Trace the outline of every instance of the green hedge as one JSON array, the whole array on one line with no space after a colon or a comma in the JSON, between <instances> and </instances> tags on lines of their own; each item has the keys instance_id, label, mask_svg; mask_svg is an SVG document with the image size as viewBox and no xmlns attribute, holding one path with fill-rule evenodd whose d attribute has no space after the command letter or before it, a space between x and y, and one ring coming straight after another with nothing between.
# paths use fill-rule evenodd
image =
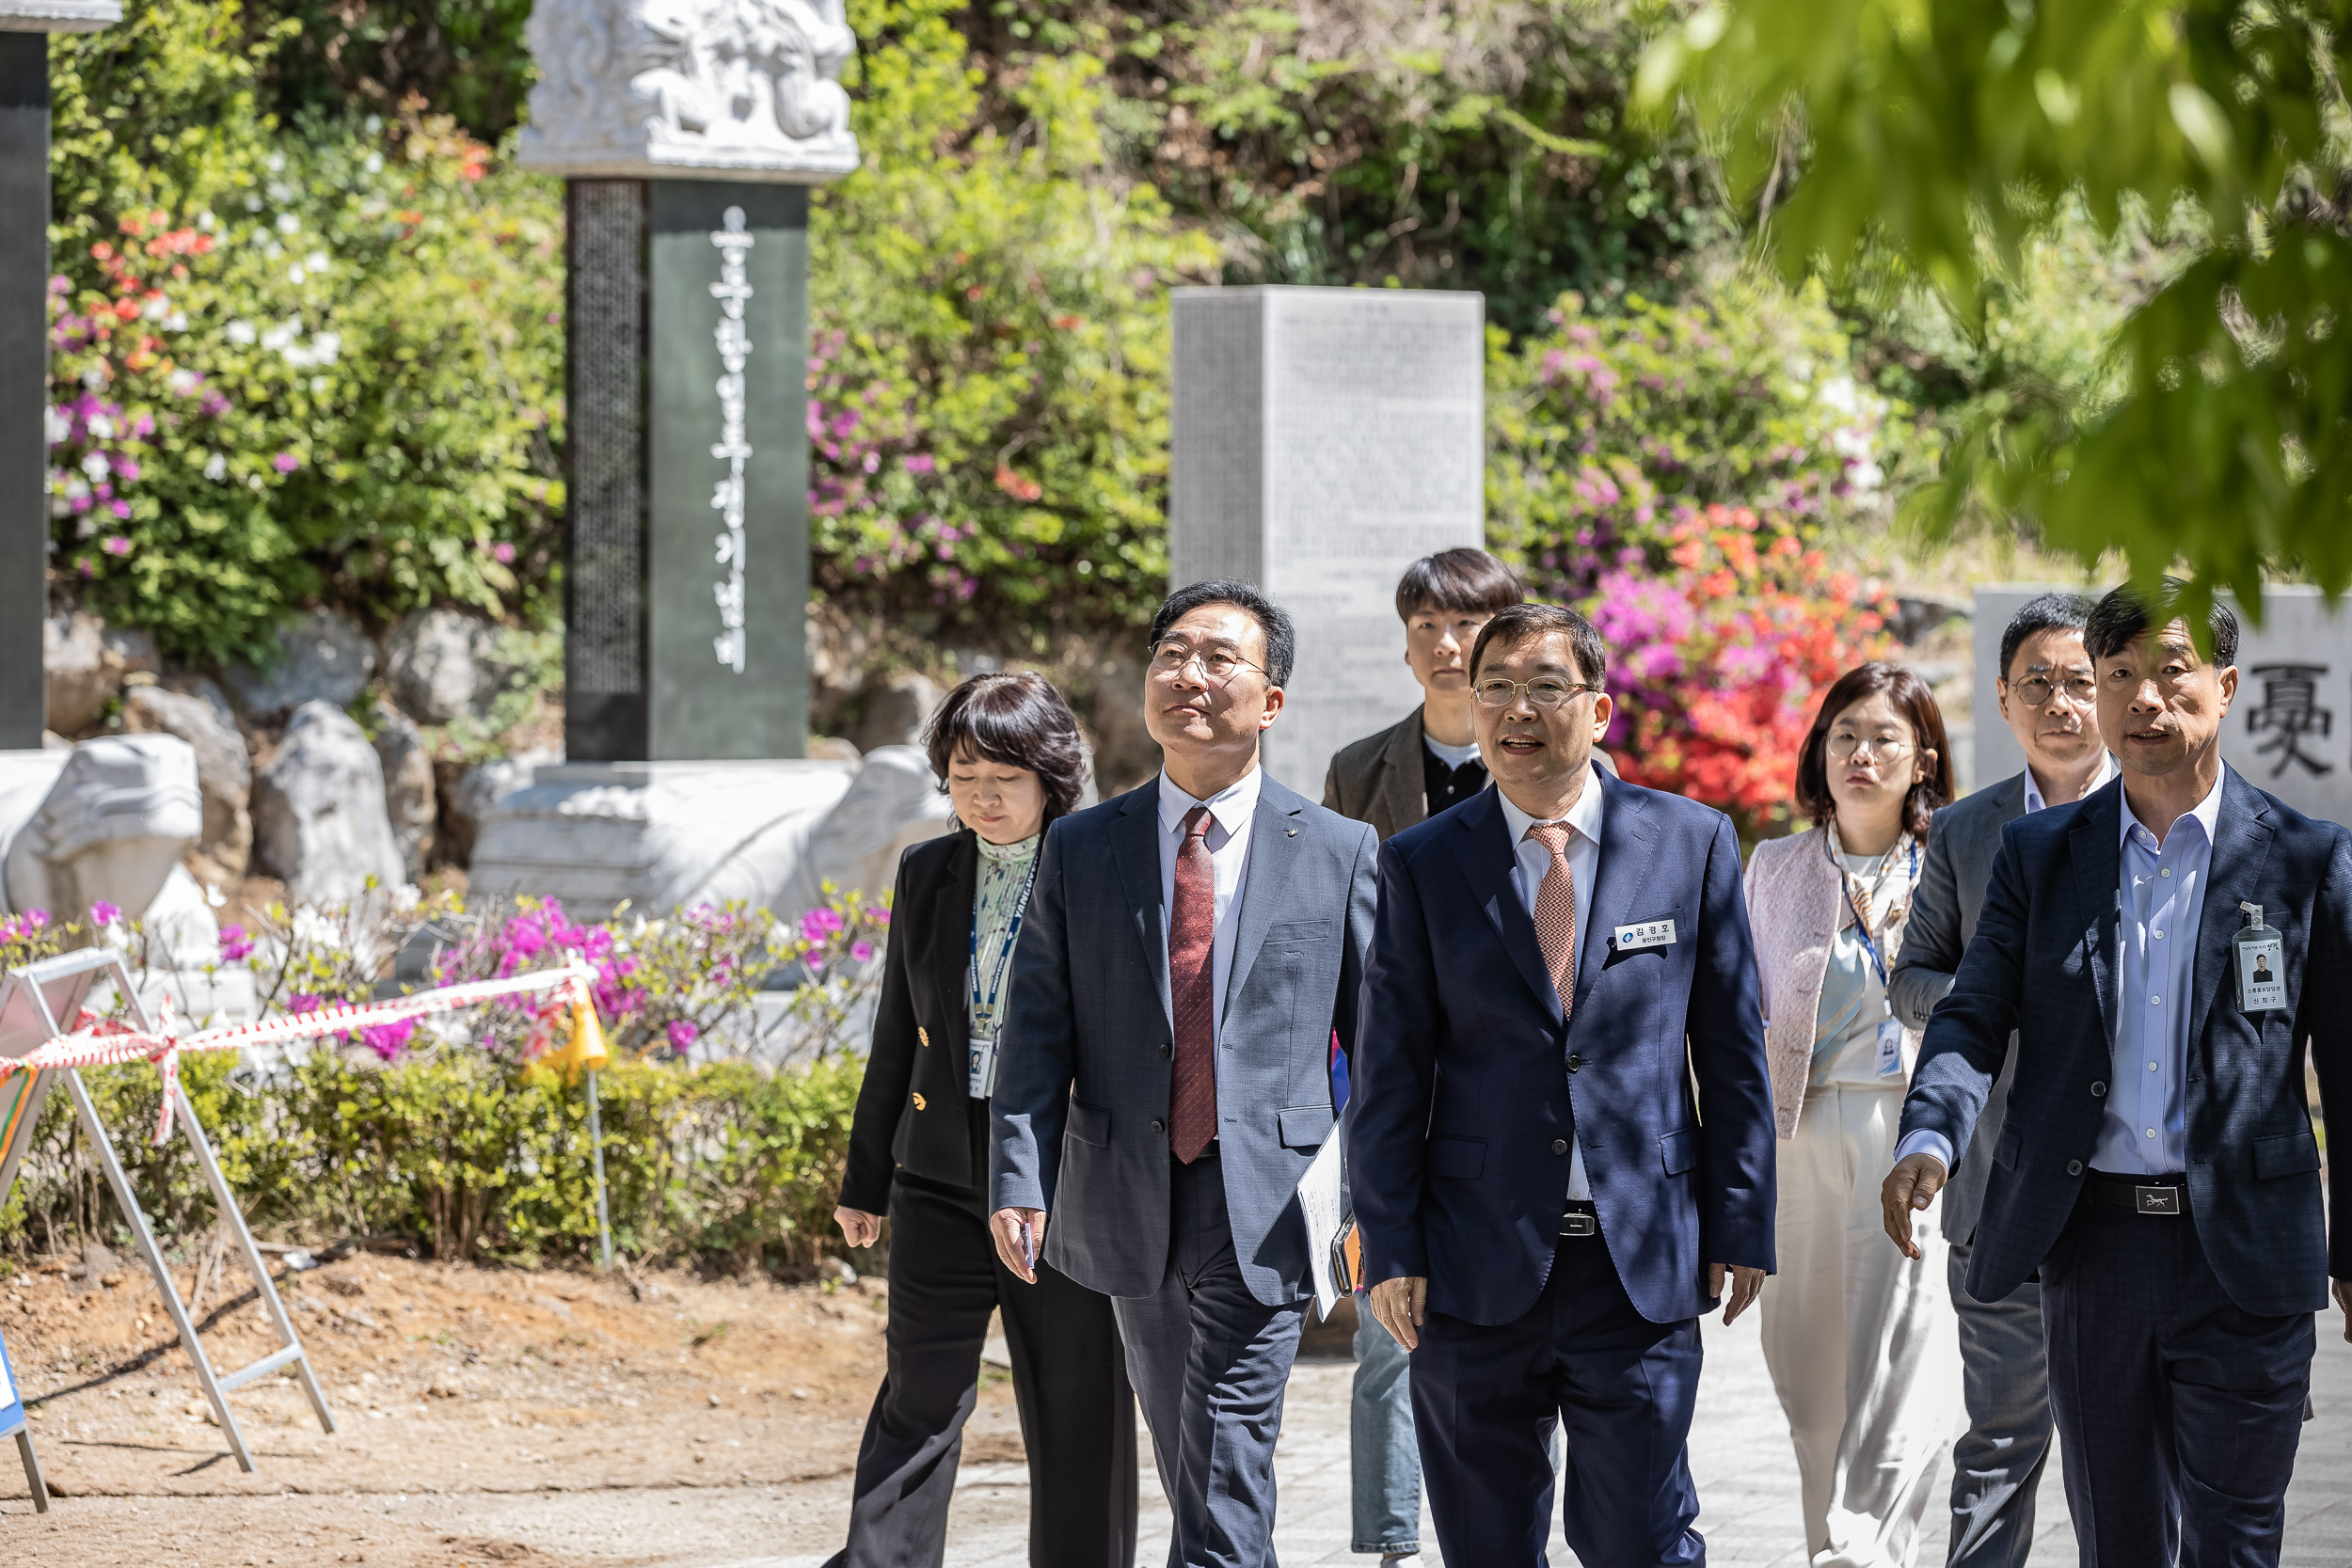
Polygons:
<instances>
[{"instance_id":1,"label":"green hedge","mask_svg":"<svg viewBox=\"0 0 2352 1568\"><path fill-rule=\"evenodd\" d=\"M187 1058L182 1074L230 1181L258 1234L316 1243L353 1235L406 1237L437 1257L534 1264L593 1256L596 1227L585 1088L543 1066L512 1072L479 1056L453 1053L384 1068L354 1065L319 1053L286 1085L250 1093L229 1081L234 1059L224 1054ZM691 1069L617 1062L597 1080L615 1249L632 1258L734 1272L806 1268L826 1245L861 1070L856 1061L836 1061L771 1075L742 1062ZM117 1242L120 1221L61 1088L50 1096L14 1191L0 1212L0 1247L21 1252L71 1246L87 1234ZM168 1243L198 1238L217 1216L183 1140L150 1147L160 1088L153 1069L138 1065L84 1074L147 1212Z\"/></svg>"}]
</instances>

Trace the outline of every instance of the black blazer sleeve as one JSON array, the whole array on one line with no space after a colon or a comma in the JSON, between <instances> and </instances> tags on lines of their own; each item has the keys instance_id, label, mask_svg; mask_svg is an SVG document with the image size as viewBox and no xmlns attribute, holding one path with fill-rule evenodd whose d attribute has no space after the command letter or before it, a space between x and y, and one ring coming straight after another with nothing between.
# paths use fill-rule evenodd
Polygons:
<instances>
[{"instance_id":1,"label":"black blazer sleeve","mask_svg":"<svg viewBox=\"0 0 2352 1568\"><path fill-rule=\"evenodd\" d=\"M2345 1021L2352 1018L2352 837L2338 827L2334 832L2312 917L2301 1006L2312 1066L2319 1084L2325 1122L2330 1129L2352 1128L2352 1025ZM2327 1162L2333 1220L2328 1240L2328 1275L2335 1280L2352 1280L2352 1156L2341 1153Z\"/></svg>"},{"instance_id":2,"label":"black blazer sleeve","mask_svg":"<svg viewBox=\"0 0 2352 1568\"><path fill-rule=\"evenodd\" d=\"M1923 1128L1944 1135L1956 1160L1967 1151L1974 1130L2006 1062L2020 1006L2030 914L2029 874L2022 860L2014 823L2005 828L1973 939L1963 955L1951 990L1931 1017L1904 1104L1899 1139Z\"/></svg>"},{"instance_id":3,"label":"black blazer sleeve","mask_svg":"<svg viewBox=\"0 0 2352 1568\"><path fill-rule=\"evenodd\" d=\"M894 1140L907 1103L914 1069L917 1028L909 979L914 923L925 916L911 895L909 865L916 845L902 855L892 899L893 927L886 950L883 982L877 1002L873 1037L854 1114L846 1171L838 1200L841 1206L877 1214L884 1213L895 1172Z\"/></svg>"}]
</instances>

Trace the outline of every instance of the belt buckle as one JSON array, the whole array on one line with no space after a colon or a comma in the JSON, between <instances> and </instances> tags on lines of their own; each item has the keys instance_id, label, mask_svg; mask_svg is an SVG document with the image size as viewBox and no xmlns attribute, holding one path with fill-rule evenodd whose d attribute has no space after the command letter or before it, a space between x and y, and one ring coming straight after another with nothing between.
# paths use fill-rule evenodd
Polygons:
<instances>
[{"instance_id":1,"label":"belt buckle","mask_svg":"<svg viewBox=\"0 0 2352 1568\"><path fill-rule=\"evenodd\" d=\"M1597 1215L1590 1213L1574 1212L1563 1215L1560 1234L1566 1237L1588 1238L1598 1234Z\"/></svg>"},{"instance_id":2,"label":"belt buckle","mask_svg":"<svg viewBox=\"0 0 2352 1568\"><path fill-rule=\"evenodd\" d=\"M2134 1189L2136 1212L2144 1215L2178 1216L2183 1212L2181 1199L2184 1189L2170 1186L2136 1185Z\"/></svg>"}]
</instances>

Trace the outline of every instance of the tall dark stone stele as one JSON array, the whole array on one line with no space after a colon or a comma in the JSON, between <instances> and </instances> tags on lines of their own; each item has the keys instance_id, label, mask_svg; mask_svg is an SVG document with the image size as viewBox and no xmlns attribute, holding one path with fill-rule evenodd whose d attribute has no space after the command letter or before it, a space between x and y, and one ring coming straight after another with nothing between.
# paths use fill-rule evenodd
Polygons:
<instances>
[{"instance_id":1,"label":"tall dark stone stele","mask_svg":"<svg viewBox=\"0 0 2352 1568\"><path fill-rule=\"evenodd\" d=\"M40 749L46 717L43 651L48 531L46 483L46 280L50 273L45 221L51 206L48 166L50 115L45 33L0 31L0 750Z\"/></svg>"},{"instance_id":2,"label":"tall dark stone stele","mask_svg":"<svg viewBox=\"0 0 2352 1568\"><path fill-rule=\"evenodd\" d=\"M808 549L806 398L808 187L851 172L859 159L839 72L856 48L840 0L534 0L529 37L538 72L518 160L567 181L568 344L566 753L569 764L696 764L799 759L806 753Z\"/></svg>"},{"instance_id":3,"label":"tall dark stone stele","mask_svg":"<svg viewBox=\"0 0 2352 1568\"><path fill-rule=\"evenodd\" d=\"M120 0L0 0L0 751L40 749L45 726L44 627L50 530L47 487L47 318L50 111L48 33L99 31L121 19Z\"/></svg>"},{"instance_id":4,"label":"tall dark stone stele","mask_svg":"<svg viewBox=\"0 0 2352 1568\"><path fill-rule=\"evenodd\" d=\"M578 179L568 182L567 757L582 761L801 757L805 752L808 679L803 613L808 588L807 450L801 379L806 359L806 187L714 181ZM745 360L742 414L744 544L739 672L727 645L733 562L719 559L726 519L715 498L733 477L720 383L723 269L731 210L740 214Z\"/></svg>"}]
</instances>

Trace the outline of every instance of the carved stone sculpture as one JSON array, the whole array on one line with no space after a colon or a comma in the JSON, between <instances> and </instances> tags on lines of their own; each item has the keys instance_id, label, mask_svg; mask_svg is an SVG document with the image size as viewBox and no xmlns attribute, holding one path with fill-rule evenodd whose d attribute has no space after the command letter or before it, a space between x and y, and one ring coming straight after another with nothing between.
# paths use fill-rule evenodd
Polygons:
<instances>
[{"instance_id":1,"label":"carved stone sculpture","mask_svg":"<svg viewBox=\"0 0 2352 1568\"><path fill-rule=\"evenodd\" d=\"M517 145L520 163L549 173L580 178L688 177L820 183L856 168L859 150L849 127L849 100L837 78L856 46L840 0L538 0L529 24L529 41L542 74L530 96L530 121Z\"/></svg>"}]
</instances>

